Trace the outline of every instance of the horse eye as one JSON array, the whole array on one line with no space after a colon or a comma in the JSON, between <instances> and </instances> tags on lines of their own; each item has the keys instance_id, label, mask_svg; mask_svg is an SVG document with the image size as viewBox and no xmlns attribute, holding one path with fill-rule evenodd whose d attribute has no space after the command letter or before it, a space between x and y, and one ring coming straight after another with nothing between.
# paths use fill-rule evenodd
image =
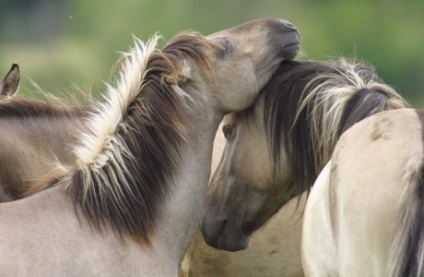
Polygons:
<instances>
[{"instance_id":1,"label":"horse eye","mask_svg":"<svg viewBox=\"0 0 424 277\"><path fill-rule=\"evenodd\" d=\"M228 139L229 139L231 135L233 132L234 125L230 124L229 125L225 125L222 127L222 131L224 135L225 138Z\"/></svg>"}]
</instances>

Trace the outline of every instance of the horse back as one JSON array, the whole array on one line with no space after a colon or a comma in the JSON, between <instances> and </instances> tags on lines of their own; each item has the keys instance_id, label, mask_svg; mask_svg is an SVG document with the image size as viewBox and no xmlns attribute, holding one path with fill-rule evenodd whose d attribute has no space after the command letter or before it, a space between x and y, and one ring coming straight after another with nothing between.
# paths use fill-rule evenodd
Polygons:
<instances>
[{"instance_id":1,"label":"horse back","mask_svg":"<svg viewBox=\"0 0 424 277\"><path fill-rule=\"evenodd\" d=\"M412 176L422 168L423 154L423 146L422 123L417 111L410 109L400 109L380 113L363 120L355 125L344 133L337 144L331 162L332 166L328 184L328 200L326 212L330 222L330 230L338 255L338 267L342 276L384 276L391 246L394 239L397 220L400 208L404 200L404 196L408 186L405 182L408 176Z\"/></svg>"},{"instance_id":2,"label":"horse back","mask_svg":"<svg viewBox=\"0 0 424 277\"><path fill-rule=\"evenodd\" d=\"M76 159L74 155L72 145L76 144L76 134L84 129L82 115L75 114L74 116L52 117L22 117L0 118L0 202L21 198L26 190L31 187L33 183L40 182L44 175L54 172L65 166L73 166Z\"/></svg>"}]
</instances>

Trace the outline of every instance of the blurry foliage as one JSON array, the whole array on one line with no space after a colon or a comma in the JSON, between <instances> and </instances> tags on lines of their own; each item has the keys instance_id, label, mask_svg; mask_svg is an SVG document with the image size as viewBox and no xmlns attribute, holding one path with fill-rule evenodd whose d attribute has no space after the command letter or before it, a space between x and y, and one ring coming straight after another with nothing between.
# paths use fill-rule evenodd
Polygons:
<instances>
[{"instance_id":1,"label":"blurry foliage","mask_svg":"<svg viewBox=\"0 0 424 277\"><path fill-rule=\"evenodd\" d=\"M421 29L424 25L424 0L382 0L378 1L358 0L301 0L297 1L281 0L217 0L213 1L199 0L123 0L119 1L83 0L1 0L0 8L0 76L4 75L12 62L18 62L21 67L22 81L21 92L29 93L34 89L29 85L28 78L35 80L45 91L67 94L74 84L97 93L102 91L103 87L102 81L109 81L111 67L119 56L119 52L126 51L131 47L133 35L145 40L157 31L164 36L163 43L179 32L193 30L206 34L261 17L279 17L289 20L297 26L302 36L302 53L298 59L318 59L323 60L334 59L340 56L355 57L372 63L386 82L394 86L416 107L424 107L424 95L420 92L424 85L424 34Z\"/></svg>"}]
</instances>

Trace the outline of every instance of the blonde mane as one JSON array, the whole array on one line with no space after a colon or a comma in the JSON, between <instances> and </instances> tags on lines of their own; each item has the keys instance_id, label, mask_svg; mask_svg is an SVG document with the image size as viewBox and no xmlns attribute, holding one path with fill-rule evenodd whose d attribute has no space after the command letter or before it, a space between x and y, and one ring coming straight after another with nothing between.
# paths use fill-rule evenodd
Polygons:
<instances>
[{"instance_id":1,"label":"blonde mane","mask_svg":"<svg viewBox=\"0 0 424 277\"><path fill-rule=\"evenodd\" d=\"M127 235L145 243L149 243L149 237L153 230L161 204L169 190L169 182L175 174L178 166L179 146L184 141L187 125L186 105L188 96L179 86L184 80L182 73L182 59L189 59L198 64L202 70L210 71L211 66L204 49L216 47L198 34L183 34L175 38L161 51L156 49L159 36L155 35L146 44L135 38L135 46L120 62L120 71L116 87L108 84L105 102L98 104L87 120L88 131L80 135L80 145L75 148L77 159L78 169L72 173L67 188L73 198L76 205L80 207L85 217L97 228L108 226L123 237ZM172 82L167 81L171 75Z\"/></svg>"},{"instance_id":2,"label":"blonde mane","mask_svg":"<svg viewBox=\"0 0 424 277\"><path fill-rule=\"evenodd\" d=\"M138 95L142 86L144 77L147 70L147 64L150 56L156 49L157 42L160 37L155 35L149 42L145 44L140 40L135 37L135 46L129 53L125 55L125 61L122 66L117 83L117 87L107 84L107 89L105 102L97 104L96 109L87 120L87 126L90 131L89 133L82 133L80 136L81 145L75 148L75 152L77 157L78 162L82 168L88 166L93 169L102 168L111 157L114 157L113 149L125 147L120 140L120 138L113 138L117 129L122 122L129 107ZM122 162L122 158L118 158L117 163ZM124 149L123 153L128 152ZM121 153L115 153L119 156Z\"/></svg>"}]
</instances>

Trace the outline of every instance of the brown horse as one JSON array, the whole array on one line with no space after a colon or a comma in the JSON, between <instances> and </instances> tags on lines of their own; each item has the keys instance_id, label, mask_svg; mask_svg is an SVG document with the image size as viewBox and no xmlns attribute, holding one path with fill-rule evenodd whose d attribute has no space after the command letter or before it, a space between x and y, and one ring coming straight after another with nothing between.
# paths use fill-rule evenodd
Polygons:
<instances>
[{"instance_id":1,"label":"brown horse","mask_svg":"<svg viewBox=\"0 0 424 277\"><path fill-rule=\"evenodd\" d=\"M298 51L299 35L293 24L277 19L264 19L251 22L205 37L192 33L178 35L161 50L156 49L157 35L146 44L137 40L135 48L125 55L116 86L108 86L106 101L100 104L87 118L87 131L80 135L80 145L74 149L78 166L49 188L28 198L0 205L0 269L2 275L36 276L68 274L77 276L98 275L176 276L179 264L198 223L209 179L213 139L219 123L225 113L244 109L251 105L259 92L283 60L292 59Z\"/></svg>"},{"instance_id":2,"label":"brown horse","mask_svg":"<svg viewBox=\"0 0 424 277\"><path fill-rule=\"evenodd\" d=\"M405 102L395 91L380 80L373 69L363 64L343 61L338 63L302 62L291 62L283 63L277 73L264 89L254 106L245 112L233 114L226 117L223 129L227 141L222 160L211 182L208 197L208 202L201 225L203 234L207 243L215 247L234 251L246 248L251 234L261 226L289 200L309 189L319 173L331 156L336 143L343 132L362 119L380 111L405 107Z\"/></svg>"}]
</instances>

